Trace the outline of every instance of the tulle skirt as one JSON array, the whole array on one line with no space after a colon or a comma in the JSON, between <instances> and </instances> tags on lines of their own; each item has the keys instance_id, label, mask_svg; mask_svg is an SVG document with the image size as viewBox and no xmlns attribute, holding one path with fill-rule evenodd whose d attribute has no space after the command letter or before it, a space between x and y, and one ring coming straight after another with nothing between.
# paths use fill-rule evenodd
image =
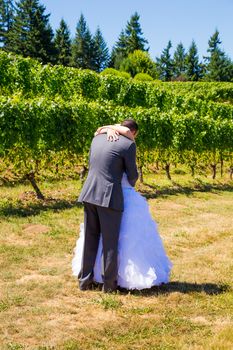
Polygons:
<instances>
[{"instance_id":1,"label":"tulle skirt","mask_svg":"<svg viewBox=\"0 0 233 350\"><path fill-rule=\"evenodd\" d=\"M172 266L171 262L167 256L161 239L158 232L157 225L150 215L149 207L145 198L143 197L131 187L123 187L124 205L124 211L122 217L118 248L118 286L128 289L137 289L139 290L149 288L153 286L168 282ZM80 235L77 241L72 262L72 267L73 275L77 277L81 267L82 256L84 241L84 225L80 224ZM99 242L99 246L94 268L94 280L99 283L103 282L101 274L102 252L102 237Z\"/></svg>"}]
</instances>

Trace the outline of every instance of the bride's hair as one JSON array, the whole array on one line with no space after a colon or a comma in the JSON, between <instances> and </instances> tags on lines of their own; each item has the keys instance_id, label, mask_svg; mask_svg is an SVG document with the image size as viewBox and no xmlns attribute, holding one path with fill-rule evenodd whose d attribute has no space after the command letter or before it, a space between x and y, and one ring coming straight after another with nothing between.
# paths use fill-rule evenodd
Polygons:
<instances>
[{"instance_id":1,"label":"bride's hair","mask_svg":"<svg viewBox=\"0 0 233 350\"><path fill-rule=\"evenodd\" d=\"M121 124L121 125L129 128L131 132L132 131L137 132L138 130L138 125L135 120L131 119L128 119L124 120Z\"/></svg>"}]
</instances>

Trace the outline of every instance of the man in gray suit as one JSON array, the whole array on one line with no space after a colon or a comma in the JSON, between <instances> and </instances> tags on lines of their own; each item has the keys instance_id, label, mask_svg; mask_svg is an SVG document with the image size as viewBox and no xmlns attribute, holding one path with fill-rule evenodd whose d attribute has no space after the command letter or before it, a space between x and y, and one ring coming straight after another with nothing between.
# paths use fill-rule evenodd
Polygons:
<instances>
[{"instance_id":1,"label":"man in gray suit","mask_svg":"<svg viewBox=\"0 0 233 350\"><path fill-rule=\"evenodd\" d=\"M134 186L138 177L136 162L136 147L135 142L121 135L116 142L109 142L105 134L99 134L93 138L90 151L89 164L89 170L87 178L80 195L78 201L84 203L84 245L81 270L79 274L79 286L81 290L91 289L93 282L93 272L101 232L103 243L103 270L102 275L104 283L103 288L103 292L111 292L117 290L117 278L118 268L117 264L118 242L121 220L123 209L123 195L121 185L122 174L125 172L131 185ZM137 123L132 119L124 121L121 125L128 127L133 135L136 136L138 129Z\"/></svg>"}]
</instances>

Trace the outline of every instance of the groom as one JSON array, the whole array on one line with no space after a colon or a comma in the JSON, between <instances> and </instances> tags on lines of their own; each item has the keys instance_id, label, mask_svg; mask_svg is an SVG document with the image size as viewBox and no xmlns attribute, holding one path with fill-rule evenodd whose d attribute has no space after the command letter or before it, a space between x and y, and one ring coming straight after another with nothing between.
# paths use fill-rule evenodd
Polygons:
<instances>
[{"instance_id":1,"label":"groom","mask_svg":"<svg viewBox=\"0 0 233 350\"><path fill-rule=\"evenodd\" d=\"M93 272L101 232L103 243L103 267L102 265L103 289L104 292L111 292L117 290L117 278L118 268L117 264L118 242L121 220L123 209L123 195L121 185L122 174L126 172L129 183L134 186L138 177L136 162L136 146L134 141L120 135L118 142L109 142L105 134L99 134L93 138L90 151L89 164L89 170L87 178L80 195L78 201L84 203L84 245L81 270L79 274L79 286L81 290L91 289L93 282ZM121 125L128 127L133 135L136 136L138 129L137 123L133 120L129 119L124 121Z\"/></svg>"}]
</instances>

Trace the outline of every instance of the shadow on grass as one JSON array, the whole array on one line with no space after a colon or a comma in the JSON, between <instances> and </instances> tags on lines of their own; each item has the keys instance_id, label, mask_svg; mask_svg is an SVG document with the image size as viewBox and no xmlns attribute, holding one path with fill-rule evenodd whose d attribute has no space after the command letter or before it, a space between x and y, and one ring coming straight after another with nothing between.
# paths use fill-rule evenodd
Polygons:
<instances>
[{"instance_id":1,"label":"shadow on grass","mask_svg":"<svg viewBox=\"0 0 233 350\"><path fill-rule=\"evenodd\" d=\"M28 202L19 201L15 203L8 202L1 205L0 203L0 217L10 217L8 216L17 217L26 217L38 215L42 212L47 211L52 211L56 212L75 207L80 207L81 209L81 204L77 203L77 201L58 199L48 199L44 200L38 200L37 202L33 202L27 203Z\"/></svg>"},{"instance_id":2,"label":"shadow on grass","mask_svg":"<svg viewBox=\"0 0 233 350\"><path fill-rule=\"evenodd\" d=\"M82 181L82 180L79 173L74 173L73 175L71 174L66 175L62 176L54 176L54 174L45 177L41 177L37 183L39 185L45 181L48 183L54 184L59 183L63 181L75 180L76 181ZM17 177L13 178L8 178L1 176L0 177L0 186L3 186L7 188L15 188L21 185L30 185L30 183L23 175L21 178Z\"/></svg>"},{"instance_id":3,"label":"shadow on grass","mask_svg":"<svg viewBox=\"0 0 233 350\"><path fill-rule=\"evenodd\" d=\"M10 217L8 216L25 217L38 215L42 212L50 210L52 211L56 211L68 209L75 207L75 206L81 208L82 206L74 200L48 198L44 200L35 200L35 192L29 191L30 198L25 197L26 200L22 199L15 201L6 201L0 202L0 217ZM190 197L193 193L202 192L227 191L233 192L233 185L229 184L206 184L199 181L191 186L182 186L173 182L172 185L174 186L168 186L158 190L157 185L151 185L147 183L141 185L139 191L145 198L150 199L161 197L166 197L171 195L184 194Z\"/></svg>"},{"instance_id":4,"label":"shadow on grass","mask_svg":"<svg viewBox=\"0 0 233 350\"><path fill-rule=\"evenodd\" d=\"M166 294L177 292L186 294L193 293L203 293L209 295L215 295L222 294L226 292L231 291L231 287L227 285L216 284L212 283L201 283L203 284L184 282L175 281L159 286L155 286L149 289L140 290L132 290L130 294L148 296ZM125 293L129 293L129 291L124 289L120 289L120 292L124 294Z\"/></svg>"},{"instance_id":5,"label":"shadow on grass","mask_svg":"<svg viewBox=\"0 0 233 350\"><path fill-rule=\"evenodd\" d=\"M178 184L173 182L173 186L171 187L165 187L161 189L157 189L159 188L155 185L153 185L146 183L144 184L142 189L140 189L140 192L145 198L150 199L161 197L166 197L171 195L184 194L190 197L193 193L202 192L228 191L233 192L233 185L227 184L207 184L203 183L199 180L197 183L192 186L182 186Z\"/></svg>"}]
</instances>

